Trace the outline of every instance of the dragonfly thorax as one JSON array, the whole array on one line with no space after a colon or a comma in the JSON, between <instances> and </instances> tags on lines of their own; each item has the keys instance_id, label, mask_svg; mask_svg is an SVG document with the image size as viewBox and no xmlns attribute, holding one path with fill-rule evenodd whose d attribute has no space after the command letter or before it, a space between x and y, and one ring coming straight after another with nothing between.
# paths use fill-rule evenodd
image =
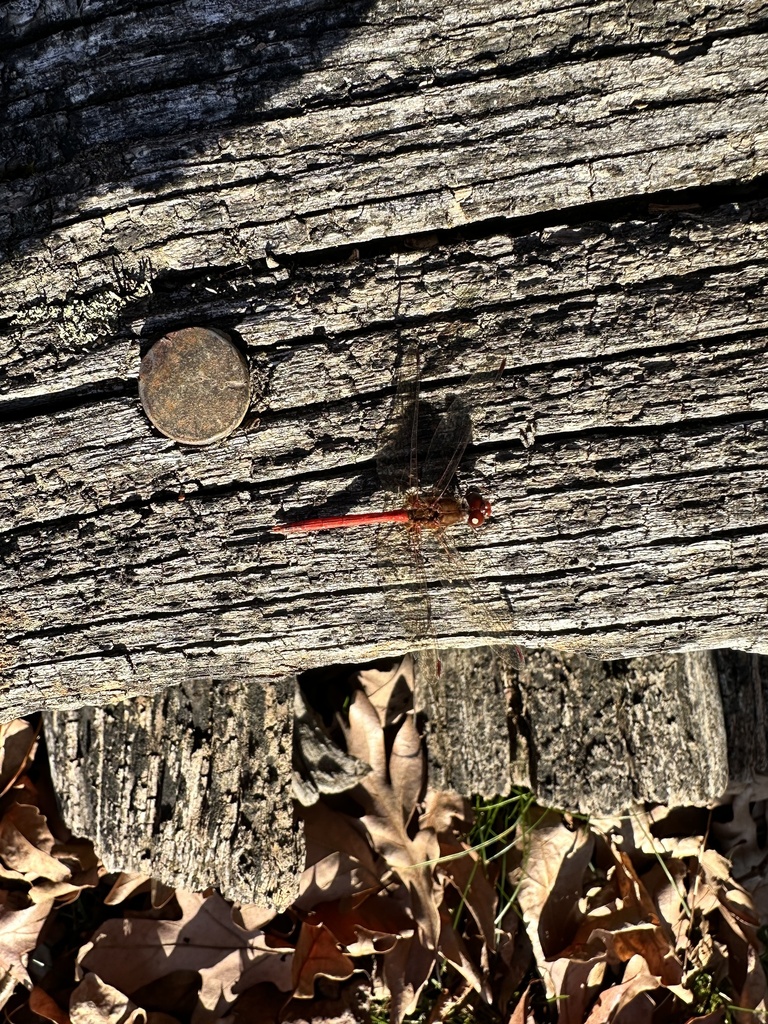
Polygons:
<instances>
[{"instance_id":1,"label":"dragonfly thorax","mask_svg":"<svg viewBox=\"0 0 768 1024\"><path fill-rule=\"evenodd\" d=\"M463 500L452 496L432 497L412 493L406 498L410 522L414 527L439 530L454 526L461 523L476 528L482 525L491 513L490 504L481 497L479 493L470 491Z\"/></svg>"}]
</instances>

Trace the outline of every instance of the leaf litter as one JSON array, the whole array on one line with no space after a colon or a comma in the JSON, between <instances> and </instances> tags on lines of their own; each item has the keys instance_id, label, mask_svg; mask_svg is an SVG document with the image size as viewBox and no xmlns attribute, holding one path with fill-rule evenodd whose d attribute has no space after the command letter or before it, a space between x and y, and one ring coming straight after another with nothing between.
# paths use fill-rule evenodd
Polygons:
<instances>
[{"instance_id":1,"label":"leaf litter","mask_svg":"<svg viewBox=\"0 0 768 1024\"><path fill-rule=\"evenodd\" d=\"M107 875L89 842L72 837L57 814L35 726L22 720L0 726L0 1002L10 1020L62 1024L189 1024L381 1020L383 1003L391 1020L588 1024L671 1021L679 1024L768 1021L766 843L756 805L735 799L732 815L698 809L637 808L622 817L589 821L541 807L524 791L484 803L428 787L426 753L412 702L414 667L408 658L401 665L374 665L344 676L345 699L320 713L311 680L297 701L296 793L305 830L307 858L296 903L286 912L229 903L212 889L200 894L171 889L146 875Z\"/></svg>"}]
</instances>

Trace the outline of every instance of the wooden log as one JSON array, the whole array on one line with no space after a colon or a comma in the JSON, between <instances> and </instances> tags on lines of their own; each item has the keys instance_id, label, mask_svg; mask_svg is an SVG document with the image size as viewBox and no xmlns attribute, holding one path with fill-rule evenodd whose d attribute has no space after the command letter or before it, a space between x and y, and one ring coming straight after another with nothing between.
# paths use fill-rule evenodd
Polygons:
<instances>
[{"instance_id":1,"label":"wooden log","mask_svg":"<svg viewBox=\"0 0 768 1024\"><path fill-rule=\"evenodd\" d=\"M500 652L477 649L442 652L442 672L417 688L416 700L428 754L430 786L488 798L506 795L512 783L530 788L542 804L600 817L625 812L638 803L662 803L671 806L712 805L765 772L764 695L767 659L724 650L601 662L550 651L530 652L516 669ZM183 687L109 707L45 713L45 725L55 783L69 827L93 840L109 869L149 873L170 885L200 890L213 884L231 899L281 908L294 898L303 862L302 834L295 829L290 800L290 743L294 680L277 685L242 679ZM320 790L336 794L354 786L360 765L331 744L320 750L315 738L299 728L299 743L321 773ZM329 708L342 705L352 667L339 667L314 680L315 699L324 694Z\"/></svg>"},{"instance_id":2,"label":"wooden log","mask_svg":"<svg viewBox=\"0 0 768 1024\"><path fill-rule=\"evenodd\" d=\"M169 880L185 879L213 826L213 815L181 853L180 828L200 806L177 799L167 820L150 768L119 759L117 735L159 758L161 736L175 735L164 777L210 784L214 756L239 807L251 742L272 753L248 769L268 793L270 756L283 765L285 718L263 739L249 697L232 680L257 678L267 705L297 668L425 645L396 611L411 587L407 565L383 576L363 532L282 539L271 527L313 511L366 511L385 502L373 465L404 348L415 343L422 353L424 413L437 413L470 373L506 362L506 372L473 409L473 441L460 478L483 489L494 506L493 529L458 538L472 599L463 601L426 558L437 639L452 646L494 642L560 648L563 658L621 657L723 646L765 651L766 279L766 41L761 3L608 2L595 9L473 1L449 4L306 0L161 6L142 0L127 12L101 0L3 7L0 139L0 717L88 703L113 707L51 718L60 772L82 779L114 755L114 776L135 783L154 816L137 823L134 864L168 863ZM228 329L249 356L256 425L209 449L185 450L152 432L135 399L140 355L166 330L194 323ZM207 859L197 883L285 902L289 863L271 864L261 848L243 877ZM88 811L72 782L69 802L106 850L120 848L101 796ZM209 680L227 679L222 693L251 723L233 725ZM497 706L482 724L501 774ZM223 862L246 853L242 835L215 841ZM272 808L290 833L284 772ZM540 754L539 771L552 793L566 790ZM114 701L177 686L134 707ZM195 751L194 715L203 716L204 745ZM99 741L76 752L89 723ZM695 204L689 211L659 211L658 203ZM219 813L231 824L233 809L223 796Z\"/></svg>"},{"instance_id":3,"label":"wooden log","mask_svg":"<svg viewBox=\"0 0 768 1024\"><path fill-rule=\"evenodd\" d=\"M710 804L724 796L729 785L738 783L743 756L732 736L744 711L729 700L724 721L719 665L743 686L747 680L724 651L717 662L711 652L657 656L604 662L553 651L531 651L516 669L508 659L486 651L451 651L445 674L423 691L423 700L432 785L488 798L505 794L512 783L531 789L542 804L598 816L624 812L634 804L646 802L677 806Z\"/></svg>"},{"instance_id":4,"label":"wooden log","mask_svg":"<svg viewBox=\"0 0 768 1024\"><path fill-rule=\"evenodd\" d=\"M0 284L26 335L56 336L56 318L65 336L58 351L72 352L73 334L110 336L105 321L122 307L125 289L140 288L169 270L232 266L264 258L266 247L290 254L573 207L605 200L751 178L766 171L766 43L761 2L606 2L597 10L528 0L512 9L503 3L414 0L403 13L395 0L361 0L341 6L320 0L267 0L247 6L225 0L213 12L205 0L193 0L182 9L138 2L129 13L102 3L90 4L86 21L73 0L56 0L26 13L14 6L5 16L4 129L7 200L0 230L15 254ZM87 301L100 288L103 295L88 311Z\"/></svg>"},{"instance_id":5,"label":"wooden log","mask_svg":"<svg viewBox=\"0 0 768 1024\"><path fill-rule=\"evenodd\" d=\"M758 4L609 3L599 11L479 3L435 5L419 0L404 15L395 2L240 4L194 0L182 10L141 3L130 10L55 0L43 6L4 9L0 266L0 514L0 715L110 701L195 679L231 677L233 664L250 676L276 680L309 665L394 652L424 642L393 613L405 574L383 580L363 534L280 539L270 527L311 510L370 510L385 500L372 468L403 348L416 342L422 354L424 405L437 412L470 372L507 361L503 379L473 410L474 443L459 475L491 496L495 528L460 540L475 603L486 604L498 626L477 625L428 563L438 640L457 646L491 640L613 657L723 645L762 651L765 631L762 480L765 395L765 202L726 202L766 167L764 37ZM230 330L250 358L256 425L213 447L193 452L151 431L135 400L139 356L164 330L193 322ZM647 205L686 187L708 208L660 216Z\"/></svg>"},{"instance_id":6,"label":"wooden log","mask_svg":"<svg viewBox=\"0 0 768 1024\"><path fill-rule=\"evenodd\" d=\"M68 826L77 834L92 839L107 869L153 875L169 885L201 890L214 885L230 899L283 909L296 899L303 858L303 832L294 820L291 785L294 680L265 681L239 676L229 680L191 681L151 698L140 698L105 707L45 713L45 731L55 785Z\"/></svg>"}]
</instances>

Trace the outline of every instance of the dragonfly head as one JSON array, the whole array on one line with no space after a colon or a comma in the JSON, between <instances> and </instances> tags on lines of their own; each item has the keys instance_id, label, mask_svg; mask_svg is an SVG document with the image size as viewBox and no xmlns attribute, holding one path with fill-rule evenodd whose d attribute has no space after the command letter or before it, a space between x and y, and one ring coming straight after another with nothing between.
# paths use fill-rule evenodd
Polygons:
<instances>
[{"instance_id":1,"label":"dragonfly head","mask_svg":"<svg viewBox=\"0 0 768 1024\"><path fill-rule=\"evenodd\" d=\"M465 496L468 508L468 517L467 522L470 527L477 528L482 526L491 514L491 508L490 503L483 498L477 491L469 490Z\"/></svg>"}]
</instances>

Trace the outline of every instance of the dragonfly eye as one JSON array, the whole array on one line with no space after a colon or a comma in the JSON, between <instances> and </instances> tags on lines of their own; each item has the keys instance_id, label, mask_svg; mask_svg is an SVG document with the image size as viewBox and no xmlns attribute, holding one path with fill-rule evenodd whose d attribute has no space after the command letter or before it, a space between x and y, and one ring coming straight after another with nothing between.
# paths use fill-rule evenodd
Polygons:
<instances>
[{"instance_id":1,"label":"dragonfly eye","mask_svg":"<svg viewBox=\"0 0 768 1024\"><path fill-rule=\"evenodd\" d=\"M484 500L478 492L468 491L465 497L469 507L468 525L474 528L482 526L487 518L491 516L491 508L490 503Z\"/></svg>"}]
</instances>

